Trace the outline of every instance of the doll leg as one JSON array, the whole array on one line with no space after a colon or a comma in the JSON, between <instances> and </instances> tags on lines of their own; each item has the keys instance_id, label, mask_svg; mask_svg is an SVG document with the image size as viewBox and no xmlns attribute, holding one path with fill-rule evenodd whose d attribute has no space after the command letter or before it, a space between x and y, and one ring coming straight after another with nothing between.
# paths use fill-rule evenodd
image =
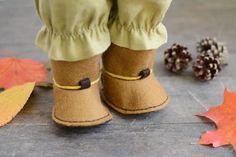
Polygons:
<instances>
[{"instance_id":1,"label":"doll leg","mask_svg":"<svg viewBox=\"0 0 236 157\"><path fill-rule=\"evenodd\" d=\"M112 17L109 25L112 43L113 43L107 51L103 55L103 62L104 68L102 77L103 81L103 98L111 107L120 112L126 114L139 114L155 111L164 108L169 100L169 98L165 91L155 77L153 73L153 66L156 49L167 41L167 32L164 25L161 23L168 8L172 0L117 0L116 11L112 12Z\"/></svg>"},{"instance_id":2,"label":"doll leg","mask_svg":"<svg viewBox=\"0 0 236 157\"><path fill-rule=\"evenodd\" d=\"M44 25L39 32L36 39L36 44L48 54L51 61L54 84L54 105L52 115L54 121L59 124L67 126L92 126L101 124L111 120L112 116L104 106L102 105L99 94L99 64L102 52L106 50L110 44L110 38L109 31L107 27L107 23L111 6L111 0L84 0L35 0L38 13Z\"/></svg>"}]
</instances>

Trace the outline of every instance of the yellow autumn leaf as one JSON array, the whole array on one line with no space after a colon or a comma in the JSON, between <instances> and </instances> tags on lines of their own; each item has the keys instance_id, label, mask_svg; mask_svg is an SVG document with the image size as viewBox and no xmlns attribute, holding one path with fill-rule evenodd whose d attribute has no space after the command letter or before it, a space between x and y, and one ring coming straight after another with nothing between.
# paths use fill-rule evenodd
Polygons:
<instances>
[{"instance_id":1,"label":"yellow autumn leaf","mask_svg":"<svg viewBox=\"0 0 236 157\"><path fill-rule=\"evenodd\" d=\"M34 88L35 84L36 83L26 83L26 84L18 86L15 86L4 91L0 93L0 127L3 126L11 121L24 106L29 98Z\"/></svg>"}]
</instances>

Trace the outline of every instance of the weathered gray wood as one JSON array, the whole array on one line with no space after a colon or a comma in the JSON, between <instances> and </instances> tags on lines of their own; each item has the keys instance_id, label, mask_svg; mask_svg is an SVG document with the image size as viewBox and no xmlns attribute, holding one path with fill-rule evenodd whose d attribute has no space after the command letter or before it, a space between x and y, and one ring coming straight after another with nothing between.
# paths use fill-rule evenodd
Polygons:
<instances>
[{"instance_id":1,"label":"weathered gray wood","mask_svg":"<svg viewBox=\"0 0 236 157\"><path fill-rule=\"evenodd\" d=\"M43 156L52 157L56 156L60 157L67 156L78 156L89 157L93 156L126 157L132 156L149 157L157 156L166 157L178 156L195 157L213 157L217 156L222 157L233 157L234 153L231 147L229 147L214 149L207 147L196 145L200 133L207 129L211 129L210 125L206 124L165 124L141 125L106 125L90 129L85 128L79 129L72 129L60 128L53 125L26 125L10 125L2 129L0 133L1 139L0 147L1 149L1 156L7 157L10 156L18 156L23 157L27 156L34 157L39 157Z\"/></svg>"},{"instance_id":2,"label":"weathered gray wood","mask_svg":"<svg viewBox=\"0 0 236 157\"><path fill-rule=\"evenodd\" d=\"M236 0L174 0L165 20L169 33L169 42L159 49L159 53L156 58L155 68L155 73L158 78L165 87L172 98L170 105L164 110L154 113L137 116L124 116L119 114L112 110L113 120L107 124L93 128L83 128L71 129L59 127L51 121L52 95L51 90L39 89L36 90L23 110L10 124L0 129L0 157L8 157L12 156L23 157L42 157L40 156L52 157L56 156L61 157L68 156L101 157L105 156L122 157L134 156L139 157L151 157L155 156L166 157L231 157L235 156L236 154L230 146L215 149L194 144L198 141L200 135L207 130L214 130L214 125L193 115L205 111L209 107L222 103L224 86L228 86L230 90L236 90L236 48L235 44L236 30ZM228 48L231 54L230 63L220 74L217 78L212 81L205 83L197 81L192 77L191 68L181 76L170 73L165 70L163 64L163 51L174 42L182 43L189 47L194 56L196 56L195 49L196 41L205 36L214 36L227 43ZM47 56L34 46L34 39L37 31L40 27L40 22L34 9L33 1L23 0L0 0L0 50L6 49L14 52L17 57L27 57L47 62ZM0 57L5 55L0 54Z\"/></svg>"}]
</instances>

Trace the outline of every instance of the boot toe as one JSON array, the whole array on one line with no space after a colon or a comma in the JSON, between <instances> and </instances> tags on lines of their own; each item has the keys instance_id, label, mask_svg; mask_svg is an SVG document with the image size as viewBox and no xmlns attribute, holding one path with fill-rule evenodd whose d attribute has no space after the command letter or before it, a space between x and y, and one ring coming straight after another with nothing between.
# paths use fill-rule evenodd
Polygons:
<instances>
[{"instance_id":1,"label":"boot toe","mask_svg":"<svg viewBox=\"0 0 236 157\"><path fill-rule=\"evenodd\" d=\"M52 116L53 120L57 123L61 125L74 127L93 126L99 125L109 121L113 118L107 109L101 102L98 89L98 85L94 85L87 89L81 90L66 90L55 87L54 88L54 95L56 99L54 101L54 106Z\"/></svg>"},{"instance_id":2,"label":"boot toe","mask_svg":"<svg viewBox=\"0 0 236 157\"><path fill-rule=\"evenodd\" d=\"M113 108L119 112L123 113L124 114L139 114L151 112L159 110L163 108L168 104L169 98L164 90L153 74L150 75L150 76L146 78L141 80L131 81L122 80L110 77L111 76L103 75L103 97L106 103Z\"/></svg>"}]
</instances>

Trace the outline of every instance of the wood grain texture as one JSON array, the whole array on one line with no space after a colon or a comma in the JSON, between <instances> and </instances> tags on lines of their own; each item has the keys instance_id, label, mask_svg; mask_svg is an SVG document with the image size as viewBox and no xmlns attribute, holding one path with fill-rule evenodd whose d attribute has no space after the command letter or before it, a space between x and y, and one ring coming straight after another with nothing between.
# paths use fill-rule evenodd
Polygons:
<instances>
[{"instance_id":1,"label":"wood grain texture","mask_svg":"<svg viewBox=\"0 0 236 157\"><path fill-rule=\"evenodd\" d=\"M94 128L83 128L71 129L60 127L54 124L51 119L52 97L51 90L39 89L35 90L29 101L21 113L14 119L12 123L0 129L0 157L8 157L12 156L23 157L64 157L69 156L73 157L77 156L86 157L129 157L133 156L138 157L151 157L155 156L166 157L234 157L236 154L230 146L214 149L210 147L202 146L195 144L203 132L214 129L214 124L194 116L195 114L206 111L207 108L221 103L223 99L223 90L226 85L231 90L236 91L236 48L235 44L236 30L236 0L174 0L164 22L168 28L169 34L169 42L160 49L156 59L155 68L155 73L158 78L165 87L172 98L170 105L165 109L159 112L137 116L123 116L111 110L114 117L110 123ZM231 56L229 64L220 74L217 78L210 82L204 83L195 80L192 75L190 67L182 76L171 74L165 70L163 64L163 51L175 42L188 46L195 57L196 56L195 49L196 41L205 36L213 36L218 38L226 43ZM47 55L41 52L34 44L35 36L41 24L34 9L33 1L25 0L0 0L0 50L6 49L15 52L16 57L27 57L47 62ZM0 57L5 55L0 54Z\"/></svg>"}]
</instances>

